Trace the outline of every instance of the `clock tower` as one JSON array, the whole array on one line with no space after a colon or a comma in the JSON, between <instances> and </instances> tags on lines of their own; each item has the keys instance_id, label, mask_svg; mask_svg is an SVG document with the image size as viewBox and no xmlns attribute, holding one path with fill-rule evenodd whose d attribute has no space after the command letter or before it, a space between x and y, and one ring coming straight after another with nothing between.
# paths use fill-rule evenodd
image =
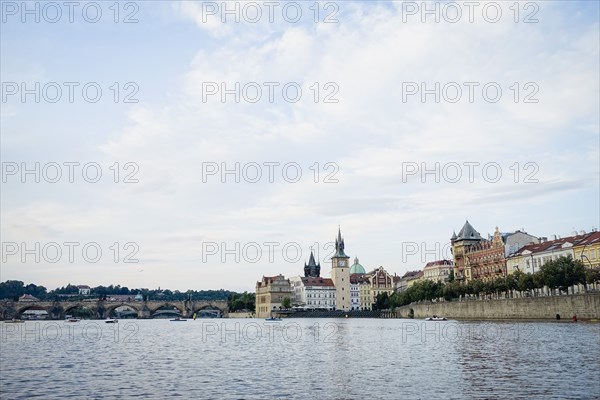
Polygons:
<instances>
[{"instance_id":1,"label":"clock tower","mask_svg":"<svg viewBox=\"0 0 600 400\"><path fill-rule=\"evenodd\" d=\"M336 289L336 309L346 311L350 310L350 272L349 257L344 252L344 241L341 235L340 229L338 229L338 236L335 242L335 253L332 257L332 269L331 276Z\"/></svg>"}]
</instances>

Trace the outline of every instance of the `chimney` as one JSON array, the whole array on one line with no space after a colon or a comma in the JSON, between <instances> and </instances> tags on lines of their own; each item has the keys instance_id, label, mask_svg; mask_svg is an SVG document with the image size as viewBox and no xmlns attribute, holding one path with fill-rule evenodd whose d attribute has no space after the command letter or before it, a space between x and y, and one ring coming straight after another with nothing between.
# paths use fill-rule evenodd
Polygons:
<instances>
[{"instance_id":1,"label":"chimney","mask_svg":"<svg viewBox=\"0 0 600 400\"><path fill-rule=\"evenodd\" d=\"M552 235L550 236L551 240L557 240L557 235Z\"/></svg>"},{"instance_id":2,"label":"chimney","mask_svg":"<svg viewBox=\"0 0 600 400\"><path fill-rule=\"evenodd\" d=\"M586 233L586 231L585 230L581 230L580 233L580 235L585 235Z\"/></svg>"},{"instance_id":3,"label":"chimney","mask_svg":"<svg viewBox=\"0 0 600 400\"><path fill-rule=\"evenodd\" d=\"M540 243L543 243L547 241L548 240L547 237L540 237L539 239Z\"/></svg>"}]
</instances>

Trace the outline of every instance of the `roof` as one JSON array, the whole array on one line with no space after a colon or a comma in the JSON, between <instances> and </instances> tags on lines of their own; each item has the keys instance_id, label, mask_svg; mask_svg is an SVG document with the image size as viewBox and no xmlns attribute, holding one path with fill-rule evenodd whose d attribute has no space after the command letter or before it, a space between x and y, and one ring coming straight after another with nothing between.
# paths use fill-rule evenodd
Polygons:
<instances>
[{"instance_id":1,"label":"roof","mask_svg":"<svg viewBox=\"0 0 600 400\"><path fill-rule=\"evenodd\" d=\"M329 287L334 287L334 285L333 280L329 278L313 277L301 277L302 282L304 286L309 286L314 287L312 286Z\"/></svg>"},{"instance_id":2,"label":"roof","mask_svg":"<svg viewBox=\"0 0 600 400\"><path fill-rule=\"evenodd\" d=\"M29 294L23 294L23 295L19 297L19 301L38 301L39 299Z\"/></svg>"},{"instance_id":3,"label":"roof","mask_svg":"<svg viewBox=\"0 0 600 400\"><path fill-rule=\"evenodd\" d=\"M467 220L462 228L459 232L455 240L483 240L483 239L479 233L473 227Z\"/></svg>"},{"instance_id":4,"label":"roof","mask_svg":"<svg viewBox=\"0 0 600 400\"><path fill-rule=\"evenodd\" d=\"M366 272L365 268L358 262L358 258L355 258L354 263L350 268L350 274L365 274Z\"/></svg>"},{"instance_id":5,"label":"roof","mask_svg":"<svg viewBox=\"0 0 600 400\"><path fill-rule=\"evenodd\" d=\"M578 242L573 245L578 246L592 245L600 242L600 232L591 232L591 233L584 235Z\"/></svg>"},{"instance_id":6,"label":"roof","mask_svg":"<svg viewBox=\"0 0 600 400\"><path fill-rule=\"evenodd\" d=\"M521 255L525 252L534 253L538 253L562 249L564 244L569 243L575 246L582 246L589 245L600 242L600 232L594 232L587 234L567 237L535 244L530 244L523 247L510 256L517 256Z\"/></svg>"},{"instance_id":7,"label":"roof","mask_svg":"<svg viewBox=\"0 0 600 400\"><path fill-rule=\"evenodd\" d=\"M344 253L345 243L344 245L344 240L341 235L341 231L339 227L338 232L338 236L335 241L335 253L332 258L350 258Z\"/></svg>"},{"instance_id":8,"label":"roof","mask_svg":"<svg viewBox=\"0 0 600 400\"><path fill-rule=\"evenodd\" d=\"M439 266L451 266L452 264L453 263L449 260L439 260L435 261L429 262L425 265L424 269L433 268Z\"/></svg>"},{"instance_id":9,"label":"roof","mask_svg":"<svg viewBox=\"0 0 600 400\"><path fill-rule=\"evenodd\" d=\"M257 284L259 287L268 285L269 284L275 282L273 281L281 280L286 281L285 277L283 275L279 274L280 275L272 276L263 276L262 281L257 282Z\"/></svg>"},{"instance_id":10,"label":"roof","mask_svg":"<svg viewBox=\"0 0 600 400\"><path fill-rule=\"evenodd\" d=\"M406 279L408 280L413 279L417 279L424 274L423 273L422 271L408 271L403 275L401 279Z\"/></svg>"},{"instance_id":11,"label":"roof","mask_svg":"<svg viewBox=\"0 0 600 400\"><path fill-rule=\"evenodd\" d=\"M369 283L369 279L367 275L363 274L351 274L350 277L350 281L352 284Z\"/></svg>"}]
</instances>

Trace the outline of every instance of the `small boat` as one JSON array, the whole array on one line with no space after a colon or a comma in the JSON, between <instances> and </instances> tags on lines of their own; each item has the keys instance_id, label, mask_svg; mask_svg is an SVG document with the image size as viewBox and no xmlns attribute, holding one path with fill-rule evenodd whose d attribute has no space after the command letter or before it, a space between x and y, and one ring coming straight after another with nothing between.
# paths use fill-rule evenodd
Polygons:
<instances>
[{"instance_id":1,"label":"small boat","mask_svg":"<svg viewBox=\"0 0 600 400\"><path fill-rule=\"evenodd\" d=\"M179 317L177 317L174 319L169 320L172 322L185 322L186 320L187 319L183 319Z\"/></svg>"},{"instance_id":2,"label":"small boat","mask_svg":"<svg viewBox=\"0 0 600 400\"><path fill-rule=\"evenodd\" d=\"M269 317L271 318L266 318L265 321L282 321L282 319L281 318Z\"/></svg>"},{"instance_id":3,"label":"small boat","mask_svg":"<svg viewBox=\"0 0 600 400\"><path fill-rule=\"evenodd\" d=\"M13 318L12 320L4 321L4 323L23 323L26 321L19 319L17 319Z\"/></svg>"},{"instance_id":4,"label":"small boat","mask_svg":"<svg viewBox=\"0 0 600 400\"><path fill-rule=\"evenodd\" d=\"M118 323L118 320L116 319L109 319L105 320L105 323Z\"/></svg>"},{"instance_id":5,"label":"small boat","mask_svg":"<svg viewBox=\"0 0 600 400\"><path fill-rule=\"evenodd\" d=\"M424 320L428 321L447 321L447 318L434 315L431 317L429 317Z\"/></svg>"},{"instance_id":6,"label":"small boat","mask_svg":"<svg viewBox=\"0 0 600 400\"><path fill-rule=\"evenodd\" d=\"M72 323L77 323L81 321L81 319L79 318L69 318L65 319L65 322Z\"/></svg>"}]
</instances>

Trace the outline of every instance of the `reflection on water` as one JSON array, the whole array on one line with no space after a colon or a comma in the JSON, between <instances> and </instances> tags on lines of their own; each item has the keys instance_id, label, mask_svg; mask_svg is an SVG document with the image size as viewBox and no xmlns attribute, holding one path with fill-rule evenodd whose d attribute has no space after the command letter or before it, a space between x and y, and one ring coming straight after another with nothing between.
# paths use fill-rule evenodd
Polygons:
<instances>
[{"instance_id":1,"label":"reflection on water","mask_svg":"<svg viewBox=\"0 0 600 400\"><path fill-rule=\"evenodd\" d=\"M304 319L269 322L261 320L202 320L179 322L164 320L123 320L116 324L105 324L101 321L83 321L73 324L56 321L28 322L24 324L1 324L0 392L3 398L26 398L37 396L48 398L103 398L130 397L159 398L180 396L185 398L236 399L296 398L309 399L417 399L476 398L495 399L518 398L529 399L600 398L600 326L596 324L510 322L433 322L385 319Z\"/></svg>"}]
</instances>

